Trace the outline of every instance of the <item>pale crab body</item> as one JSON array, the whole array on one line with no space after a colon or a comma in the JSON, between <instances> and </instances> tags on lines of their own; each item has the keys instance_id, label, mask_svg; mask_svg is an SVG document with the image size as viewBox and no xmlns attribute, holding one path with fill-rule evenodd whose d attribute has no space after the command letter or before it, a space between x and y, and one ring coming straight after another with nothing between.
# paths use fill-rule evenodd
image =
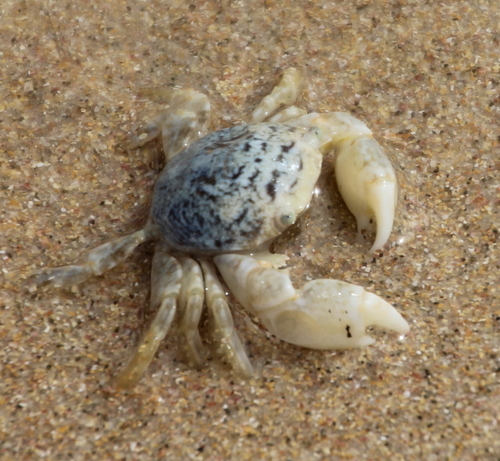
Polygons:
<instances>
[{"instance_id":1,"label":"pale crab body","mask_svg":"<svg viewBox=\"0 0 500 461\"><path fill-rule=\"evenodd\" d=\"M392 228L397 197L397 185L392 165L364 123L346 113L310 114L292 105L299 94L302 76L296 69L288 69L270 95L266 96L253 112L250 124L237 126L205 135L210 105L206 96L193 90L177 90L172 93L168 110L144 126L138 135L131 136L129 146L138 147L161 133L167 163L155 186L149 221L144 229L102 245L89 252L82 264L51 269L36 274L37 285L69 286L105 272L127 258L137 245L147 240L157 241L152 265L150 310L155 314L136 350L115 383L120 387L131 387L142 376L176 316L185 339L183 344L191 362L198 367L204 363L204 349L198 330L202 312L206 305L209 315L209 330L220 345L219 349L237 372L248 376L254 371L236 331L224 289L216 269L240 304L259 319L270 332L290 343L316 349L342 349L370 345L375 341L366 334L366 326L377 325L405 334L409 325L390 304L361 287L336 280L324 279L309 281L300 290L294 287L284 266L287 256L269 253L270 244L297 220L310 203L321 168L324 153L336 148L336 177L341 195L356 218L360 234L376 224L376 238L371 251L381 248L387 241ZM291 106L277 113L282 105Z\"/></svg>"}]
</instances>

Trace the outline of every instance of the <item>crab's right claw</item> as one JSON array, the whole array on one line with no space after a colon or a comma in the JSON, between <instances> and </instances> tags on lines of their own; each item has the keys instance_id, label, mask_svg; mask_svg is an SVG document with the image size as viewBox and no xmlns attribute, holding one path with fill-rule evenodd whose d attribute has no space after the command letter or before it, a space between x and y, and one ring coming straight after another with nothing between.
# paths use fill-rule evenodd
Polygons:
<instances>
[{"instance_id":1,"label":"crab's right claw","mask_svg":"<svg viewBox=\"0 0 500 461\"><path fill-rule=\"evenodd\" d=\"M404 334L409 331L409 325L393 306L374 294L366 291L361 287L337 280L321 279L306 283L301 290L294 289L287 271L273 269L270 265L247 256L235 255L218 255L214 260L228 287L242 305L253 314L257 315L269 331L284 341L297 345L314 349L343 349L366 346L373 343L374 339L366 334L366 328L372 324Z\"/></svg>"},{"instance_id":2,"label":"crab's right claw","mask_svg":"<svg viewBox=\"0 0 500 461\"><path fill-rule=\"evenodd\" d=\"M366 334L366 327L373 325L378 326L404 334L408 332L409 326L396 309L377 295L366 291L362 287L337 280L320 279L307 282L302 289L297 291L297 298L286 306L281 312L272 318L272 332L285 341L298 345L314 349L343 349L367 346L376 342L373 338Z\"/></svg>"}]
</instances>

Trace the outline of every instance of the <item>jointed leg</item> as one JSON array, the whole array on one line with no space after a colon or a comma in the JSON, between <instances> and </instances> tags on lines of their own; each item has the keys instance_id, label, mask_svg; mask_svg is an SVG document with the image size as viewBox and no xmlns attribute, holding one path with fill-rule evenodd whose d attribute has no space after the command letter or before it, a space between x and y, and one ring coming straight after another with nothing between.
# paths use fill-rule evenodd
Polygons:
<instances>
[{"instance_id":1,"label":"jointed leg","mask_svg":"<svg viewBox=\"0 0 500 461\"><path fill-rule=\"evenodd\" d=\"M307 110L295 106L291 106L278 112L272 116L267 119L266 122L271 123L280 124L285 123L290 120L303 116L307 114Z\"/></svg>"},{"instance_id":2,"label":"jointed leg","mask_svg":"<svg viewBox=\"0 0 500 461\"><path fill-rule=\"evenodd\" d=\"M299 96L301 89L303 80L303 76L301 72L294 68L289 68L284 71L278 84L268 96L267 94L251 114L250 123L261 123L283 105L289 106L293 104Z\"/></svg>"},{"instance_id":3,"label":"jointed leg","mask_svg":"<svg viewBox=\"0 0 500 461\"><path fill-rule=\"evenodd\" d=\"M151 307L159 306L158 310L136 350L125 367L116 378L115 383L118 388L128 389L134 386L140 378L152 360L158 348L168 331L175 316L182 278L182 269L177 260L168 254L166 249L162 248L161 244L157 244L155 255L153 259L152 272L152 284Z\"/></svg>"},{"instance_id":4,"label":"jointed leg","mask_svg":"<svg viewBox=\"0 0 500 461\"><path fill-rule=\"evenodd\" d=\"M154 231L148 227L129 235L114 240L99 246L90 251L85 257L85 262L80 265L70 265L44 270L34 274L34 283L38 286L49 284L55 287L66 287L78 284L83 282L92 276L96 276L101 275L125 260L133 251L137 246L144 242L155 238Z\"/></svg>"},{"instance_id":5,"label":"jointed leg","mask_svg":"<svg viewBox=\"0 0 500 461\"><path fill-rule=\"evenodd\" d=\"M189 360L197 367L201 367L205 361L202 344L199 332L199 324L204 305L205 295L203 275L199 264L192 259L187 257L179 258L184 274L179 298L180 326L181 333L185 336L185 349Z\"/></svg>"},{"instance_id":6,"label":"jointed leg","mask_svg":"<svg viewBox=\"0 0 500 461\"><path fill-rule=\"evenodd\" d=\"M220 350L225 356L235 370L240 374L244 376L251 376L253 373L253 368L235 329L232 315L226 300L225 292L216 274L215 268L211 262L203 261L201 263L205 280L207 309L213 318L214 328L214 335L220 343Z\"/></svg>"},{"instance_id":7,"label":"jointed leg","mask_svg":"<svg viewBox=\"0 0 500 461\"><path fill-rule=\"evenodd\" d=\"M157 137L161 132L162 137L164 154L167 162L192 143L206 134L210 111L210 104L207 96L191 89L185 90L176 90L172 92L169 102L169 108L163 113L134 130L135 134L131 135L128 143L125 147L132 149L143 145L152 139Z\"/></svg>"}]
</instances>

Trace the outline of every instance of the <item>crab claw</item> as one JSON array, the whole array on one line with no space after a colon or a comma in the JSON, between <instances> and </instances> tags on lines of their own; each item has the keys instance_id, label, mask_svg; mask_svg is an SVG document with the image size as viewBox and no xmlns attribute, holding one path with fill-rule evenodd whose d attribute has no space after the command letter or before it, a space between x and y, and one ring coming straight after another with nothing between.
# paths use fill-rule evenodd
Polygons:
<instances>
[{"instance_id":1,"label":"crab claw","mask_svg":"<svg viewBox=\"0 0 500 461\"><path fill-rule=\"evenodd\" d=\"M339 190L346 205L356 218L358 230L358 237L361 241L364 230L376 230L376 238L369 252L373 252L383 247L389 238L393 225L395 211L397 200L397 182L395 173L390 161L379 144L371 136L362 136L355 138L349 138L342 141L338 144L335 173ZM376 224L376 229L374 229L374 220Z\"/></svg>"},{"instance_id":2,"label":"crab claw","mask_svg":"<svg viewBox=\"0 0 500 461\"><path fill-rule=\"evenodd\" d=\"M259 318L270 332L285 341L297 345L314 349L343 349L367 346L375 342L366 332L366 328L371 325L380 326L404 334L409 331L409 325L394 307L374 294L366 291L361 287L337 280L321 279L308 282L299 291L294 288L287 271L272 268L268 263L246 256L230 254L215 257L214 261L230 290L244 307Z\"/></svg>"},{"instance_id":3,"label":"crab claw","mask_svg":"<svg viewBox=\"0 0 500 461\"><path fill-rule=\"evenodd\" d=\"M397 182L395 172L389 159L380 145L373 139L371 130L367 127L365 123L349 114L340 112L332 112L324 114L312 113L287 120L285 124L293 126L315 127L320 151L324 153L330 152L333 148L337 148L335 171L338 188L346 205L355 217L357 222L359 240L363 241L363 235L366 230L376 231L376 238L369 252L373 252L383 247L390 235L392 229L397 199Z\"/></svg>"}]
</instances>

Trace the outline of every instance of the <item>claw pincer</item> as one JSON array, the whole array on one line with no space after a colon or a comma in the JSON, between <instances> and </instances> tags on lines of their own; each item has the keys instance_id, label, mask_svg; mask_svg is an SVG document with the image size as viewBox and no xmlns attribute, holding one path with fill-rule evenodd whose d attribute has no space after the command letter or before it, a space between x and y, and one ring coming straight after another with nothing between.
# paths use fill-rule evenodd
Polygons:
<instances>
[{"instance_id":1,"label":"claw pincer","mask_svg":"<svg viewBox=\"0 0 500 461\"><path fill-rule=\"evenodd\" d=\"M284 341L300 346L316 349L342 349L366 346L373 343L374 339L366 334L366 327L376 325L403 334L408 332L409 326L395 308L378 296L365 290L359 286L337 280L327 279L319 279L308 282L300 289L295 289L286 271L273 268L267 263L248 256L229 254L216 256L214 260L231 292L247 310L258 317L269 331Z\"/></svg>"}]
</instances>

